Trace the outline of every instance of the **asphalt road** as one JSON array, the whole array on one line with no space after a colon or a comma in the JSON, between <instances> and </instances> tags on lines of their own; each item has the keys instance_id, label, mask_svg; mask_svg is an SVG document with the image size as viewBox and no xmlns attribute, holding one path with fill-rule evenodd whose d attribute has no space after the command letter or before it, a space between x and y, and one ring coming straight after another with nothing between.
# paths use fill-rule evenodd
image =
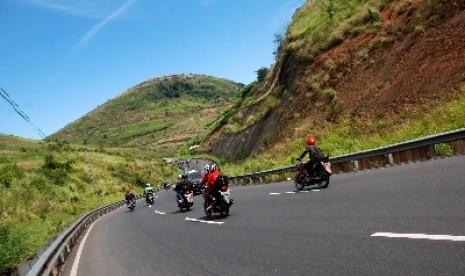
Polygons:
<instances>
[{"instance_id":1,"label":"asphalt road","mask_svg":"<svg viewBox=\"0 0 465 276\"><path fill-rule=\"evenodd\" d=\"M286 275L465 275L465 157L461 156L356 173L333 175L328 190L308 190L296 193L291 181L264 185L231 187L235 203L231 208L230 216L226 219L214 218L207 220L203 214L201 196L196 196L193 211L182 213L178 211L173 191L160 192L153 207L146 207L144 201L139 201L134 213L121 208L95 222L73 251L72 256L64 267L63 275Z\"/></svg>"}]
</instances>

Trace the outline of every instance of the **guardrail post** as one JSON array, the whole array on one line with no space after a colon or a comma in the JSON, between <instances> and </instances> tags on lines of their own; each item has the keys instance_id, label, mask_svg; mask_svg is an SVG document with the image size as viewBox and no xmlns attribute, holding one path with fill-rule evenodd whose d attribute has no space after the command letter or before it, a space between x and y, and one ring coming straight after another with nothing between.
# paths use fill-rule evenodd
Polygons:
<instances>
[{"instance_id":1,"label":"guardrail post","mask_svg":"<svg viewBox=\"0 0 465 276\"><path fill-rule=\"evenodd\" d=\"M394 165L394 161L392 153L390 153L387 155L388 159L388 164L390 165Z\"/></svg>"},{"instance_id":2,"label":"guardrail post","mask_svg":"<svg viewBox=\"0 0 465 276\"><path fill-rule=\"evenodd\" d=\"M352 161L354 168L354 170L358 171L359 169L359 161L358 160L354 160Z\"/></svg>"}]
</instances>

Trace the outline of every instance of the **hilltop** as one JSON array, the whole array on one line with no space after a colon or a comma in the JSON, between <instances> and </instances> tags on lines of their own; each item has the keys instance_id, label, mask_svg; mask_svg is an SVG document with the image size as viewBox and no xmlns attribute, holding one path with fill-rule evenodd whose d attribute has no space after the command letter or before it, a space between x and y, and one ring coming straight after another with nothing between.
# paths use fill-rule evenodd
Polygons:
<instances>
[{"instance_id":1,"label":"hilltop","mask_svg":"<svg viewBox=\"0 0 465 276\"><path fill-rule=\"evenodd\" d=\"M210 123L236 102L244 85L223 79L200 75L183 74L155 78L145 81L129 89L120 95L95 109L47 138L50 141L58 139L77 144L87 143L104 147L156 149L154 148L170 148L197 142L197 136L208 129Z\"/></svg>"}]
</instances>

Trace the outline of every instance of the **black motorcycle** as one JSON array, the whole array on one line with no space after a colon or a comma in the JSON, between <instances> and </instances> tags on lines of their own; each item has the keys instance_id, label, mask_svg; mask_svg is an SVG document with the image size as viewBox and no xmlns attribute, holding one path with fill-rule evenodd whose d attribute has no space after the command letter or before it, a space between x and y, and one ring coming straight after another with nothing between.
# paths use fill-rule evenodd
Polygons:
<instances>
[{"instance_id":1,"label":"black motorcycle","mask_svg":"<svg viewBox=\"0 0 465 276\"><path fill-rule=\"evenodd\" d=\"M127 203L127 208L131 211L133 211L136 206L136 200L134 199L130 199L132 200L128 200Z\"/></svg>"},{"instance_id":2,"label":"black motorcycle","mask_svg":"<svg viewBox=\"0 0 465 276\"><path fill-rule=\"evenodd\" d=\"M184 199L177 198L178 207L181 212L185 209L187 211L189 211L192 207L194 203L193 196L193 190L189 188L190 189L186 189L183 191L184 197Z\"/></svg>"},{"instance_id":3,"label":"black motorcycle","mask_svg":"<svg viewBox=\"0 0 465 276\"><path fill-rule=\"evenodd\" d=\"M150 208L154 203L154 194L153 192L149 192L145 194L146 198L146 201Z\"/></svg>"},{"instance_id":4,"label":"black motorcycle","mask_svg":"<svg viewBox=\"0 0 465 276\"><path fill-rule=\"evenodd\" d=\"M316 185L320 188L327 188L329 184L331 173L332 175L331 166L329 161L329 157L325 156L322 161L316 162L312 169L312 175L308 175L307 171L304 167L304 165L301 159L298 159L297 172L294 179L295 185L296 190L298 191L302 190L305 186Z\"/></svg>"},{"instance_id":5,"label":"black motorcycle","mask_svg":"<svg viewBox=\"0 0 465 276\"><path fill-rule=\"evenodd\" d=\"M233 204L234 200L230 198L230 191L228 183L227 185L227 180L225 177L224 184L223 184L218 185L220 186L218 190L219 195L218 195L216 199L212 197L209 195L204 195L210 198L209 199L207 206L208 205L205 210L206 216L210 218L213 213L218 213L222 217L226 217L229 215L229 211L232 204Z\"/></svg>"}]
</instances>

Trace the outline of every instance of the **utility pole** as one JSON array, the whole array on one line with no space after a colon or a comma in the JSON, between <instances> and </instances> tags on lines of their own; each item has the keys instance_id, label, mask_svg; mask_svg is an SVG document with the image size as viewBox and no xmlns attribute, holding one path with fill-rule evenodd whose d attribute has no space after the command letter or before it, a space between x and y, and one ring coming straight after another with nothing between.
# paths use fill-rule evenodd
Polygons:
<instances>
[{"instance_id":1,"label":"utility pole","mask_svg":"<svg viewBox=\"0 0 465 276\"><path fill-rule=\"evenodd\" d=\"M91 166L90 165L87 153L87 147L86 149L87 141L87 136L93 132L96 128L93 128L85 135L83 143L85 155L85 159L86 165L90 174L92 179L92 183L94 194L96 195L98 203L98 207L101 207L101 200L99 195L97 192L95 183L95 179L93 171Z\"/></svg>"}]
</instances>

